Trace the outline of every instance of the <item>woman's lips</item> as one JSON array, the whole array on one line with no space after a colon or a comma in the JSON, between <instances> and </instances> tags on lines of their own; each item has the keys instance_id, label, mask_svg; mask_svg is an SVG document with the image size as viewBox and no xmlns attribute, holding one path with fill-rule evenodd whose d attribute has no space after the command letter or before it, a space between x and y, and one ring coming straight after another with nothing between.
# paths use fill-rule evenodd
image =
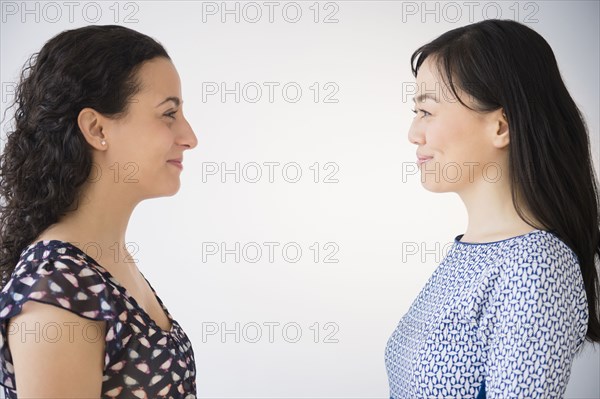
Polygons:
<instances>
[{"instance_id":1,"label":"woman's lips","mask_svg":"<svg viewBox=\"0 0 600 399\"><path fill-rule=\"evenodd\" d=\"M417 157L417 162L419 165L424 163L434 158L432 157L419 157L421 156Z\"/></svg>"},{"instance_id":2,"label":"woman's lips","mask_svg":"<svg viewBox=\"0 0 600 399\"><path fill-rule=\"evenodd\" d=\"M170 160L168 161L167 162L176 166L182 170L183 169L183 165L181 161Z\"/></svg>"}]
</instances>

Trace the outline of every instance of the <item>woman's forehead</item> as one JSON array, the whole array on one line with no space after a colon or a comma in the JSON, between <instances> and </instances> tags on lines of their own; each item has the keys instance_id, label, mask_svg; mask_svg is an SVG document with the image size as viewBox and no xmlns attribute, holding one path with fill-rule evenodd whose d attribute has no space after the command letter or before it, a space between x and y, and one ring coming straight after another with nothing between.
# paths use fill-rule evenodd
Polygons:
<instances>
[{"instance_id":1,"label":"woman's forehead","mask_svg":"<svg viewBox=\"0 0 600 399\"><path fill-rule=\"evenodd\" d=\"M161 97L165 97L169 95L179 95L180 80L177 72L173 64L167 59L161 58L145 62L140 69L138 73L138 78L142 86L140 92L146 92L147 94L156 93L161 93ZM178 92L173 93L173 89Z\"/></svg>"}]
</instances>

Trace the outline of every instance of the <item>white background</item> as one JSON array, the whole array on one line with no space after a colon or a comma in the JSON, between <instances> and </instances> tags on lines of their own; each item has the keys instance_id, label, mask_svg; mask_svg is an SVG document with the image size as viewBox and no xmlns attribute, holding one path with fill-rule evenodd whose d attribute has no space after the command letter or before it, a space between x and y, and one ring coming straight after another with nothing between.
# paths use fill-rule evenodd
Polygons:
<instances>
[{"instance_id":1,"label":"white background","mask_svg":"<svg viewBox=\"0 0 600 399\"><path fill-rule=\"evenodd\" d=\"M2 113L12 99L10 94L24 61L57 32L90 24L122 24L158 39L167 49L181 76L186 115L199 139L199 147L186 153L179 194L140 203L132 218L126 239L136 245L139 267L191 339L196 356L198 392L201 398L387 398L389 392L384 360L385 345L394 328L441 259L445 246L466 229L467 215L460 199L453 193L436 195L422 188L418 176L405 173L415 161L415 148L406 138L412 118L410 56L417 47L458 26L493 17L519 20L539 32L551 45L568 88L587 119L597 172L599 165L599 10L598 1L476 2L470 16L466 2L427 2L428 15L422 2L358 1L274 3L271 23L266 3L180 1L111 2L75 3L72 16L64 2L2 2L1 44ZM600 354L588 345L574 363L566 398L600 398ZM237 264L233 255L210 255L204 250L212 243L249 249ZM240 82L240 102L233 96L208 95L205 87L224 84L231 90ZM283 257L282 248L287 242L301 248L302 256L295 264ZM206 174L209 167L233 169L238 162L242 173L237 184L233 174ZM289 82L303 89L298 102L290 102L296 91L290 88L285 99L282 87ZM255 253L250 243L256 243L264 250L260 259L252 264ZM270 183L266 161L279 163ZM265 241L278 243L271 263ZM303 173L297 183L286 182L295 177L294 161ZM252 104L256 85L263 89L261 99ZM256 172L255 163L261 165L262 179L252 184ZM270 103L267 82L277 83ZM407 246L420 248L417 254L406 255ZM253 344L257 325L262 328L262 336ZM314 242L319 243L319 261L315 262ZM316 184L313 166L317 161L320 172ZM221 334L223 328L235 331L238 322L238 333ZM222 14L223 8L239 11L231 14ZM338 263L324 263L327 254ZM269 343L269 322L275 327ZM292 344L299 326L302 336ZM321 97L315 102L316 81ZM207 334L215 326L220 329L215 335ZM303 13L294 24L298 7ZM328 93L335 102L323 102ZM4 136L8 117L2 122ZM287 256L296 256L291 246Z\"/></svg>"}]
</instances>

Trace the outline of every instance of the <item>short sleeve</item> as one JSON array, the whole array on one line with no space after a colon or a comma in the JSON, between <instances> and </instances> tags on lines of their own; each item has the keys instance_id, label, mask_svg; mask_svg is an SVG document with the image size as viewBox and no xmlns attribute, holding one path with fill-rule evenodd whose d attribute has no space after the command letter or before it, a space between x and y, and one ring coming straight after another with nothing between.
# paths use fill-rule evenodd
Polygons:
<instances>
[{"instance_id":1,"label":"short sleeve","mask_svg":"<svg viewBox=\"0 0 600 399\"><path fill-rule=\"evenodd\" d=\"M562 398L567 385L574 356L584 341L588 322L587 300L577 257L566 245L557 239L542 238L538 241L516 246L499 269L490 307L483 323L486 351L485 368L485 386L487 399L529 398L538 399Z\"/></svg>"},{"instance_id":2,"label":"short sleeve","mask_svg":"<svg viewBox=\"0 0 600 399\"><path fill-rule=\"evenodd\" d=\"M111 320L115 318L116 311L109 298L109 289L101 275L82 260L68 255L64 255L53 259L22 259L15 268L11 277L0 293L0 383L8 388L14 389L15 385L12 359L7 343L7 334L14 333L9 331L8 320L20 312L24 303L31 300L56 306L74 313L84 318L94 320Z\"/></svg>"},{"instance_id":3,"label":"short sleeve","mask_svg":"<svg viewBox=\"0 0 600 399\"><path fill-rule=\"evenodd\" d=\"M33 260L19 263L13 275L0 294L0 320L5 320L19 313L23 304L28 300L32 300L53 305L73 312L82 317L93 320L112 320L115 316L115 312L109 300L109 289L101 276L86 263L70 256L63 256L55 259Z\"/></svg>"}]
</instances>

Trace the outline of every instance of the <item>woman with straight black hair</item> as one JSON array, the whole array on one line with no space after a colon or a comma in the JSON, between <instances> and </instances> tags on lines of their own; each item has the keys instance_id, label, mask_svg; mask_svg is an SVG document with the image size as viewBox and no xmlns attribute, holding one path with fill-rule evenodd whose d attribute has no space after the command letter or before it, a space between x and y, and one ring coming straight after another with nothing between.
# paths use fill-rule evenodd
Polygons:
<instances>
[{"instance_id":1,"label":"woman with straight black hair","mask_svg":"<svg viewBox=\"0 0 600 399\"><path fill-rule=\"evenodd\" d=\"M7 136L7 144L0 158L0 275L2 279L0 297L0 382L7 398L195 398L196 392L194 353L190 341L138 268L125 237L129 219L136 205L144 199L173 195L179 190L183 151L196 147L198 141L183 114L180 78L168 54L159 41L121 25L83 27L58 33L30 58L22 73L15 97L15 127Z\"/></svg>"},{"instance_id":2,"label":"woman with straight black hair","mask_svg":"<svg viewBox=\"0 0 600 399\"><path fill-rule=\"evenodd\" d=\"M391 398L425 398L562 398L567 385L573 360L585 341L600 342L597 258L600 254L599 205L598 183L593 168L587 128L581 113L564 85L552 49L540 34L522 24L509 20L486 20L449 31L414 51L410 64L417 81L415 116L408 135L410 142L418 146L416 153L423 186L431 192L457 192L469 212L467 232L459 235L389 339L385 353Z\"/></svg>"}]
</instances>

